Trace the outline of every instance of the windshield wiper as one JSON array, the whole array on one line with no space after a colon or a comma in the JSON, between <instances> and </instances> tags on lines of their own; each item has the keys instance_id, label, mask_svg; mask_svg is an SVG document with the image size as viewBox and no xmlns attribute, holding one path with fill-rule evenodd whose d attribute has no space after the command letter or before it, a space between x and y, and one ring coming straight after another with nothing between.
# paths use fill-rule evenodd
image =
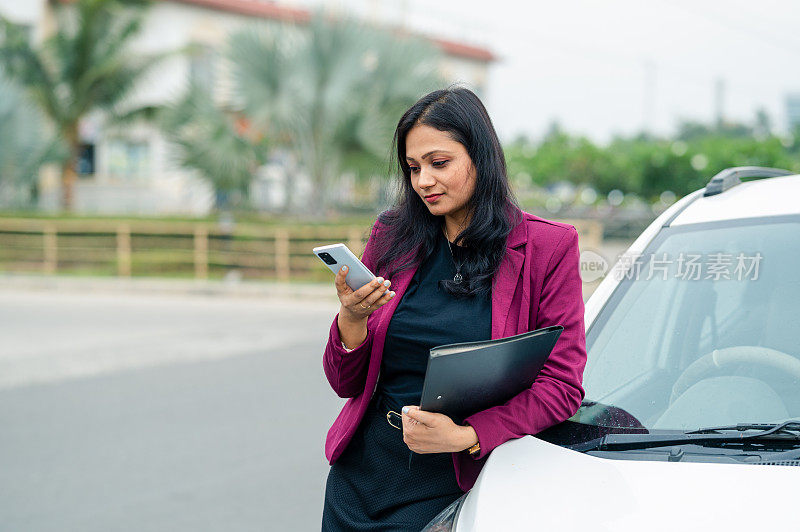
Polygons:
<instances>
[{"instance_id":1,"label":"windshield wiper","mask_svg":"<svg viewBox=\"0 0 800 532\"><path fill-rule=\"evenodd\" d=\"M767 435L775 433L785 433L794 434L800 431L800 420L791 420L780 423L765 424L761 423L743 423L732 425L703 428L687 432L684 434L705 434L723 431L736 431L759 430L763 431L757 435Z\"/></svg>"},{"instance_id":2,"label":"windshield wiper","mask_svg":"<svg viewBox=\"0 0 800 532\"><path fill-rule=\"evenodd\" d=\"M676 434L609 434L580 447L579 451L609 450L631 450L665 446L690 444L701 445L730 444L741 444L766 441L797 445L800 440L800 421L788 421L778 424L744 424L716 427L703 428ZM745 433L752 430L758 431L749 434Z\"/></svg>"}]
</instances>

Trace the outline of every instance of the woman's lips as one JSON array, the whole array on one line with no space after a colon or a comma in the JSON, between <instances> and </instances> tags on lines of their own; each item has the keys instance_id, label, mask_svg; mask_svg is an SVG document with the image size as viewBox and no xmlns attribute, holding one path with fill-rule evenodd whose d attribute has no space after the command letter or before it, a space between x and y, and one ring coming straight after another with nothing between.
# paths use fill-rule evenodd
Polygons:
<instances>
[{"instance_id":1,"label":"woman's lips","mask_svg":"<svg viewBox=\"0 0 800 532\"><path fill-rule=\"evenodd\" d=\"M434 195L426 197L425 199L428 203L432 203L438 200L443 194L436 194L438 195Z\"/></svg>"}]
</instances>

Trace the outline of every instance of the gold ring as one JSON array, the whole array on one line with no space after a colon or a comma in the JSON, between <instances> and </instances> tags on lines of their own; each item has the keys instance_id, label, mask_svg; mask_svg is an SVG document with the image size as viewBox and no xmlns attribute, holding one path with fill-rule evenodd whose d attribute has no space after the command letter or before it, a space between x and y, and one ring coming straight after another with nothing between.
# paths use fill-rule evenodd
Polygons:
<instances>
[{"instance_id":1,"label":"gold ring","mask_svg":"<svg viewBox=\"0 0 800 532\"><path fill-rule=\"evenodd\" d=\"M362 308L367 309L371 307L371 305L366 306L366 307L362 304L360 302L360 305Z\"/></svg>"}]
</instances>

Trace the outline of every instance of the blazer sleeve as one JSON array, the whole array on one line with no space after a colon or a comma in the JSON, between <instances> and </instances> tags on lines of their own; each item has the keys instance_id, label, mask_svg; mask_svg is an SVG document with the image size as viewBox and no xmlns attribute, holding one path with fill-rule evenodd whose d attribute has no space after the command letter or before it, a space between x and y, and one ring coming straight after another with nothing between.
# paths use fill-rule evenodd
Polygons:
<instances>
[{"instance_id":1,"label":"blazer sleeve","mask_svg":"<svg viewBox=\"0 0 800 532\"><path fill-rule=\"evenodd\" d=\"M376 322L374 312L367 318L367 337L360 345L349 351L343 347L338 326L338 311L332 323L323 356L323 368L326 376L333 390L339 397L346 398L354 397L363 392L366 381L366 377ZM379 222L376 221L371 230L369 237L362 254L361 260L371 271L375 273L375 243Z\"/></svg>"},{"instance_id":2,"label":"blazer sleeve","mask_svg":"<svg viewBox=\"0 0 800 532\"><path fill-rule=\"evenodd\" d=\"M464 422L476 429L481 451L472 457L477 460L483 458L495 448L508 440L537 433L570 417L578 410L585 394L582 384L582 376L586 361L584 318L584 307L579 267L578 233L571 225L561 237L546 267L535 328L541 328L552 325L562 325L564 328L546 363L530 388L520 393L505 403L476 413L466 418Z\"/></svg>"}]
</instances>

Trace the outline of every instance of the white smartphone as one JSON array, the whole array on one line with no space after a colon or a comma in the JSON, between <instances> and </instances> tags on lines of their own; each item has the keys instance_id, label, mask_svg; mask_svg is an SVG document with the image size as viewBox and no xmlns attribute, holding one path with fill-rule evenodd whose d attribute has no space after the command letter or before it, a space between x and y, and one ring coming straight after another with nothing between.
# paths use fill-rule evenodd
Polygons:
<instances>
[{"instance_id":1,"label":"white smartphone","mask_svg":"<svg viewBox=\"0 0 800 532\"><path fill-rule=\"evenodd\" d=\"M345 244L341 243L316 247L312 250L326 265L334 274L338 273L342 266L348 266L345 281L352 290L357 290L372 280L376 277L352 252Z\"/></svg>"}]
</instances>

